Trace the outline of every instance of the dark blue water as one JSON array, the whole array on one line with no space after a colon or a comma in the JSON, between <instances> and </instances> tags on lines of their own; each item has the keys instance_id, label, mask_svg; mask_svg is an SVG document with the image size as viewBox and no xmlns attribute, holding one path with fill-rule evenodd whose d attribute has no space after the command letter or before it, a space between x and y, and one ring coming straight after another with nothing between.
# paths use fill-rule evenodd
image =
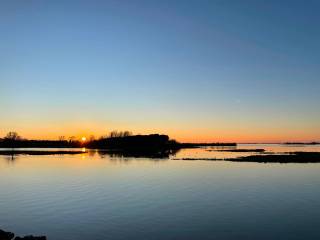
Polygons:
<instances>
[{"instance_id":1,"label":"dark blue water","mask_svg":"<svg viewBox=\"0 0 320 240\"><path fill-rule=\"evenodd\" d=\"M319 225L320 221L320 164L276 164L200 161L182 161L166 159L142 159L113 157L91 153L74 156L67 155L59 156L30 156L22 155L12 159L1 155L0 159L0 229L12 231L19 235L33 234L40 235L47 235L49 240L68 240L72 239L85 240L113 239L117 240L132 239L260 239L320 239ZM203 150L192 150L179 153L180 156L207 155Z\"/></svg>"}]
</instances>

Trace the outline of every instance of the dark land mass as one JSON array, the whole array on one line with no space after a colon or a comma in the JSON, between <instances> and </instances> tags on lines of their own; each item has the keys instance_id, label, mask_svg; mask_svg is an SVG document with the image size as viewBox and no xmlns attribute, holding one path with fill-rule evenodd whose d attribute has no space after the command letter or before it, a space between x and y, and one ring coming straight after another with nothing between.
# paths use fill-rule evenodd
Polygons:
<instances>
[{"instance_id":1,"label":"dark land mass","mask_svg":"<svg viewBox=\"0 0 320 240\"><path fill-rule=\"evenodd\" d=\"M211 146L220 147L233 147L237 146L237 143L220 143L216 142L218 143L178 143L178 147L181 148L195 148Z\"/></svg>"},{"instance_id":2,"label":"dark land mass","mask_svg":"<svg viewBox=\"0 0 320 240\"><path fill-rule=\"evenodd\" d=\"M149 135L119 136L116 136L101 138L97 140L93 140L84 142L78 141L70 141L62 140L58 141L38 140L13 139L7 138L0 140L0 148L10 148L14 150L10 151L0 151L0 154L10 155L13 154L28 154L37 155L60 154L79 154L84 152L70 151L54 151L16 150L13 149L17 148L83 148L92 149L107 150L123 154L129 156L165 156L173 152L183 148L195 148L205 146L236 146L236 143L180 143L174 140L170 140L169 135L151 134Z\"/></svg>"},{"instance_id":3,"label":"dark land mass","mask_svg":"<svg viewBox=\"0 0 320 240\"><path fill-rule=\"evenodd\" d=\"M7 150L1 151L0 149L0 155L14 155L18 154L33 155L54 155L71 154L79 154L86 153L86 151L75 151L69 150L71 151L61 150L51 150L53 151L47 150L20 150L14 149L12 150Z\"/></svg>"},{"instance_id":4,"label":"dark land mass","mask_svg":"<svg viewBox=\"0 0 320 240\"><path fill-rule=\"evenodd\" d=\"M87 143L85 147L92 149L106 149L115 150L113 149L122 150L146 150L144 149L155 150L170 149L175 147L178 143L172 140L169 140L169 137L166 135L153 134L149 135L140 135L120 137L115 137L103 138L98 140L94 140Z\"/></svg>"},{"instance_id":5,"label":"dark land mass","mask_svg":"<svg viewBox=\"0 0 320 240\"><path fill-rule=\"evenodd\" d=\"M15 238L15 234L11 232L7 232L0 229L0 240L45 240L47 239L46 236L36 236L30 235L22 237L16 236Z\"/></svg>"},{"instance_id":6,"label":"dark land mass","mask_svg":"<svg viewBox=\"0 0 320 240\"><path fill-rule=\"evenodd\" d=\"M208 151L226 152L241 152L239 153L244 152L242 153L249 152L258 152L260 153L265 152L265 149L215 149L217 150L213 149L212 150L210 149L206 151Z\"/></svg>"},{"instance_id":7,"label":"dark land mass","mask_svg":"<svg viewBox=\"0 0 320 240\"><path fill-rule=\"evenodd\" d=\"M24 140L26 139L20 140L10 140L2 139L4 140L0 140L0 148L76 148L83 147L83 144L79 141L69 141L65 140L61 141L57 140Z\"/></svg>"},{"instance_id":8,"label":"dark land mass","mask_svg":"<svg viewBox=\"0 0 320 240\"><path fill-rule=\"evenodd\" d=\"M113 157L127 158L131 157L138 158L169 158L169 156L174 154L178 152L180 150L138 150L106 149L100 149L96 151L102 157L106 155ZM64 154L72 155L88 153L93 152L94 154L94 151L87 150L85 151L77 151L69 150L71 151L63 150L65 151L57 150L19 150L13 149L15 150L7 150L1 151L0 149L0 155L6 155L10 156L19 155L66 155Z\"/></svg>"},{"instance_id":9,"label":"dark land mass","mask_svg":"<svg viewBox=\"0 0 320 240\"><path fill-rule=\"evenodd\" d=\"M282 144L286 145L319 145L320 143L318 142L287 142Z\"/></svg>"},{"instance_id":10,"label":"dark land mass","mask_svg":"<svg viewBox=\"0 0 320 240\"><path fill-rule=\"evenodd\" d=\"M244 162L248 162L269 163L320 163L320 152L291 152L293 153L271 154L266 154L247 156L235 158L227 158L223 159L215 158L186 158L172 159L175 160L198 160L219 161L223 161Z\"/></svg>"}]
</instances>

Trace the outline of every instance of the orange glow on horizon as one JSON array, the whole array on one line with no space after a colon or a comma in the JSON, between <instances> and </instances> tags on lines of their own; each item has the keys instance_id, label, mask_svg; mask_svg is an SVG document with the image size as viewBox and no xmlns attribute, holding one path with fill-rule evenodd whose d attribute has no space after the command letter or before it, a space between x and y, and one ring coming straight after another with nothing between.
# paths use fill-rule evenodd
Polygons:
<instances>
[{"instance_id":1,"label":"orange glow on horizon","mask_svg":"<svg viewBox=\"0 0 320 240\"><path fill-rule=\"evenodd\" d=\"M6 126L0 130L0 138L4 137L9 131L16 131L22 137L28 139L35 139L58 140L60 135L67 139L73 135L75 139L79 139L83 142L88 141L88 136L93 136L97 139L102 136L105 136L113 130L126 130L130 131L134 134L149 134L156 133L169 135L170 138L182 142L226 142L249 143L269 143L294 142L305 142L320 141L320 130L316 130L312 127L296 128L284 128L276 125L271 128L262 128L258 126L249 126L243 125L230 127L220 124L216 124L208 128L194 127L187 125L178 126L174 124L163 126L159 124L157 128L146 125L115 125L110 123L100 124L93 122L89 122L85 124L77 123L65 123L60 125L50 124L40 124L35 127L34 124L30 125L21 125L20 127L10 126ZM220 127L214 127L218 125Z\"/></svg>"},{"instance_id":2,"label":"orange glow on horizon","mask_svg":"<svg viewBox=\"0 0 320 240\"><path fill-rule=\"evenodd\" d=\"M274 134L249 134L247 135L238 133L236 134L225 133L213 134L206 134L198 132L194 133L187 133L167 132L158 132L139 132L135 134L149 134L156 133L169 135L170 138L178 141L179 142L209 143L212 142L225 142L248 143L269 143L294 142L318 142L320 138L316 138L309 134L303 134L299 135L289 134L278 135ZM59 136L48 134L49 135L41 134L37 135L33 134L25 134L18 132L23 138L31 139L35 139L42 140L40 139L51 140L57 140ZM82 143L87 141L87 138L82 135L69 134L74 137L80 139ZM96 136L98 137L101 135L97 134Z\"/></svg>"}]
</instances>

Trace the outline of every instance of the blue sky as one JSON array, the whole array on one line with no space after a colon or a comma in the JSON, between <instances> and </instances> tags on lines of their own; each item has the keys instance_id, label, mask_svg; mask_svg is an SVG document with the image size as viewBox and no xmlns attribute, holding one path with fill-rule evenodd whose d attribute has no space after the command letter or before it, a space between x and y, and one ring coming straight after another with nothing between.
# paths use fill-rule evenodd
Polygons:
<instances>
[{"instance_id":1,"label":"blue sky","mask_svg":"<svg viewBox=\"0 0 320 240\"><path fill-rule=\"evenodd\" d=\"M60 135L74 135L103 134L114 129L128 129L137 133L162 132L180 140L211 141L220 140L257 141L320 140L319 82L320 64L320 1L195 1L1 1L0 6L0 84L1 135L12 129L29 138L55 138Z\"/></svg>"}]
</instances>

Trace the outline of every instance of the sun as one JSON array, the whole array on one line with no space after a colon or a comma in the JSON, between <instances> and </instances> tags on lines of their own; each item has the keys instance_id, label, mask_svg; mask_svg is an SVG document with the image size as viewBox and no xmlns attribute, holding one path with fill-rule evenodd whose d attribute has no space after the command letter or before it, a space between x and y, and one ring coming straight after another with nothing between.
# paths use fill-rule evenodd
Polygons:
<instances>
[{"instance_id":1,"label":"sun","mask_svg":"<svg viewBox=\"0 0 320 240\"><path fill-rule=\"evenodd\" d=\"M82 137L81 139L84 143L86 141L86 137Z\"/></svg>"}]
</instances>

